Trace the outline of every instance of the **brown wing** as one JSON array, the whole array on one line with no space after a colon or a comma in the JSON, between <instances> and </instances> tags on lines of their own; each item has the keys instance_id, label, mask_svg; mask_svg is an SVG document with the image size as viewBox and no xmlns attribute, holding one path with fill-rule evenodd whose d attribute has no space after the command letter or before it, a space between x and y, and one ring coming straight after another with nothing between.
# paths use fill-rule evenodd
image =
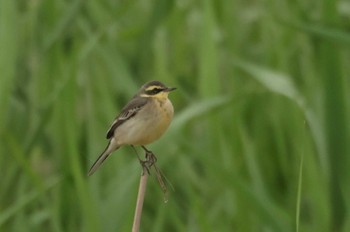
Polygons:
<instances>
[{"instance_id":1,"label":"brown wing","mask_svg":"<svg viewBox=\"0 0 350 232\"><path fill-rule=\"evenodd\" d=\"M133 98L122 110L120 114L115 119L107 133L106 138L109 139L113 137L115 129L125 122L127 120L131 118L137 114L142 107L146 104L147 100L146 98Z\"/></svg>"}]
</instances>

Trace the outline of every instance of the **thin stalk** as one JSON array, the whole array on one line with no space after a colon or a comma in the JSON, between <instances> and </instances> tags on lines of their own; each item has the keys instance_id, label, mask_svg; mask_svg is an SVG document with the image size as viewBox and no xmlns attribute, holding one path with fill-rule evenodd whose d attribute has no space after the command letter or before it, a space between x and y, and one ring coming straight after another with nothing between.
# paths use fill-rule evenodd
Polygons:
<instances>
[{"instance_id":1,"label":"thin stalk","mask_svg":"<svg viewBox=\"0 0 350 232\"><path fill-rule=\"evenodd\" d=\"M132 231L133 232L139 232L140 225L142 212L144 199L146 191L147 182L149 174L148 170L146 165L143 166L143 171L140 178L140 182L139 187L138 194L135 211L133 224Z\"/></svg>"}]
</instances>

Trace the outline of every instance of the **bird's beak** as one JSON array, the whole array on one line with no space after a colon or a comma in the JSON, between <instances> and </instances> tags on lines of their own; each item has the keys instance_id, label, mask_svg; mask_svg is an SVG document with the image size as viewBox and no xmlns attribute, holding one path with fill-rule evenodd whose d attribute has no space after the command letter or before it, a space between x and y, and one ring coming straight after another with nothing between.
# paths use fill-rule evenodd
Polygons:
<instances>
[{"instance_id":1,"label":"bird's beak","mask_svg":"<svg viewBox=\"0 0 350 232\"><path fill-rule=\"evenodd\" d=\"M166 87L165 92L170 92L177 89L178 88L172 87L168 88L167 89Z\"/></svg>"}]
</instances>

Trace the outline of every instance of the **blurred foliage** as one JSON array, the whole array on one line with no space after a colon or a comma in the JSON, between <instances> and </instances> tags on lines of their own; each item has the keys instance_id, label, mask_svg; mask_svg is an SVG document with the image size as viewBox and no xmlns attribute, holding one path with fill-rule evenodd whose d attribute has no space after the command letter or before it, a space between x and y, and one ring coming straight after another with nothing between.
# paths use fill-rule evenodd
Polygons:
<instances>
[{"instance_id":1,"label":"blurred foliage","mask_svg":"<svg viewBox=\"0 0 350 232\"><path fill-rule=\"evenodd\" d=\"M126 146L112 155L99 171L90 178L86 177L86 171L106 145L105 133L116 114L143 83L155 79L179 89L170 95L176 110L176 116L167 134L159 141L149 146L158 156L158 164L176 190L169 190L169 203L164 203L162 193L154 177L149 180L141 226L144 231L350 231L350 125L349 121L350 69L350 3L346 1L293 1L283 0L259 1L189 0L121 1L113 0L87 1L1 0L0 5L0 172L0 231L130 231L132 222L141 168L132 149Z\"/></svg>"}]
</instances>

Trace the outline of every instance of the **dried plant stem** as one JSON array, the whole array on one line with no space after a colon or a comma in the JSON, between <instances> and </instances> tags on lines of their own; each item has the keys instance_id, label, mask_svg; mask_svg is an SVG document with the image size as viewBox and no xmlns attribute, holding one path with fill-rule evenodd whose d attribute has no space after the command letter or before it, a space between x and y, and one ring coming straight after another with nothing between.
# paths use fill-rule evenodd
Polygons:
<instances>
[{"instance_id":1,"label":"dried plant stem","mask_svg":"<svg viewBox=\"0 0 350 232\"><path fill-rule=\"evenodd\" d=\"M132 232L139 232L140 225L142 212L143 205L146 189L148 177L149 175L148 170L146 166L143 166L143 171L140 180L138 195L137 199L135 212L132 230Z\"/></svg>"},{"instance_id":2,"label":"dried plant stem","mask_svg":"<svg viewBox=\"0 0 350 232\"><path fill-rule=\"evenodd\" d=\"M132 230L132 232L139 232L140 225L143 206L144 198L145 196L148 177L150 174L150 169L152 166L155 168L157 176L158 181L165 195L166 196L167 188L166 187L162 178L162 177L161 173L159 169L155 164L157 160L156 156L154 155L152 151L147 150L143 145L142 147L145 151L145 160L141 160L139 157L139 160L143 169L140 180L138 195L137 199L135 212ZM167 196L166 198L165 196L165 203L167 200Z\"/></svg>"}]
</instances>

